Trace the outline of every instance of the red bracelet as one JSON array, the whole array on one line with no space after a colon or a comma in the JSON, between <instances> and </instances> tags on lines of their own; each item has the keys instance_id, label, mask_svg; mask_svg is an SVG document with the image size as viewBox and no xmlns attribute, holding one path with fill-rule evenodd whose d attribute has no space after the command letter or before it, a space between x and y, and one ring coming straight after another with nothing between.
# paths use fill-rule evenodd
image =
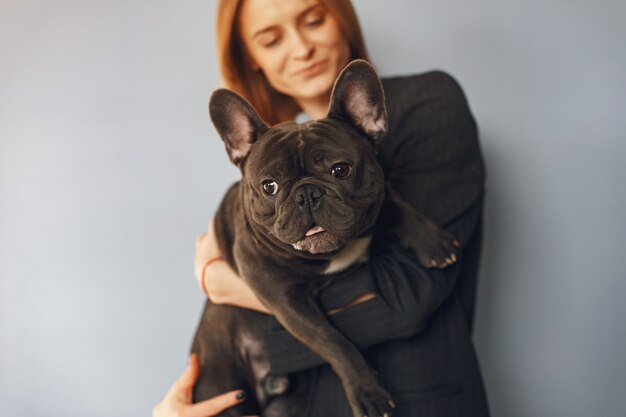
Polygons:
<instances>
[{"instance_id":1,"label":"red bracelet","mask_svg":"<svg viewBox=\"0 0 626 417\"><path fill-rule=\"evenodd\" d=\"M206 288L205 281L205 272L208 266L216 262L224 259L223 257L219 256L214 258L207 260L203 266L201 274L201 280L200 284L203 291L207 296L208 298L208 292Z\"/></svg>"}]
</instances>

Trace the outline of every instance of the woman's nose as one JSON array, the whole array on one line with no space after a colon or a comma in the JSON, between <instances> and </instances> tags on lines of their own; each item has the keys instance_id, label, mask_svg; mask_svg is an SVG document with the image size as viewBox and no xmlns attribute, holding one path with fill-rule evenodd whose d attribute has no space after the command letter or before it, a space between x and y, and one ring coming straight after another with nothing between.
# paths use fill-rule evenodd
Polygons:
<instances>
[{"instance_id":1,"label":"woman's nose","mask_svg":"<svg viewBox=\"0 0 626 417\"><path fill-rule=\"evenodd\" d=\"M304 60L308 59L312 56L314 51L314 47L313 43L299 32L296 31L292 39L293 56L298 59Z\"/></svg>"}]
</instances>

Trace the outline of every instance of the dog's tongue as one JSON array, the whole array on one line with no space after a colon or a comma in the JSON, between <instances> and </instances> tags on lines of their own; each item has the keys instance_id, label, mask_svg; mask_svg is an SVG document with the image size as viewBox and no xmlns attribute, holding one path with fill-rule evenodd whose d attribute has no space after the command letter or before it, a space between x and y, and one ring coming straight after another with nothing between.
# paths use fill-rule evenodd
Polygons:
<instances>
[{"instance_id":1,"label":"dog's tongue","mask_svg":"<svg viewBox=\"0 0 626 417\"><path fill-rule=\"evenodd\" d=\"M305 236L307 237L325 231L321 226L315 226L306 232Z\"/></svg>"}]
</instances>

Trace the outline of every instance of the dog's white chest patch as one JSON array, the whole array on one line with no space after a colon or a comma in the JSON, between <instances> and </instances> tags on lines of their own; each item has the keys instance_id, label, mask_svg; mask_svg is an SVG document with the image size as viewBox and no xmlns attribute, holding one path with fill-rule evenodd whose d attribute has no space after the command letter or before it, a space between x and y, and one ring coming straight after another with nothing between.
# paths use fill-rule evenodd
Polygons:
<instances>
[{"instance_id":1,"label":"dog's white chest patch","mask_svg":"<svg viewBox=\"0 0 626 417\"><path fill-rule=\"evenodd\" d=\"M346 269L357 262L361 263L367 261L368 257L368 249L372 236L365 236L367 237L362 237L351 242L337 254L331 258L330 263L326 270L322 273L327 274L336 273Z\"/></svg>"}]
</instances>

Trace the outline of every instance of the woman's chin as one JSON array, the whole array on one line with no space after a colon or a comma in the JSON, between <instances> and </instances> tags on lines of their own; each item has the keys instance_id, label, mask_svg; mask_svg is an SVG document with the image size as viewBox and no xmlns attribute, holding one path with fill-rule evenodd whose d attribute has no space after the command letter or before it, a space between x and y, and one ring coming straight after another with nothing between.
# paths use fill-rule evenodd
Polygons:
<instances>
[{"instance_id":1,"label":"woman's chin","mask_svg":"<svg viewBox=\"0 0 626 417\"><path fill-rule=\"evenodd\" d=\"M328 101L335 79L334 75L329 70L329 73L322 73L315 77L301 81L295 88L291 95L295 98L301 100L309 100L307 101L322 99Z\"/></svg>"}]
</instances>

